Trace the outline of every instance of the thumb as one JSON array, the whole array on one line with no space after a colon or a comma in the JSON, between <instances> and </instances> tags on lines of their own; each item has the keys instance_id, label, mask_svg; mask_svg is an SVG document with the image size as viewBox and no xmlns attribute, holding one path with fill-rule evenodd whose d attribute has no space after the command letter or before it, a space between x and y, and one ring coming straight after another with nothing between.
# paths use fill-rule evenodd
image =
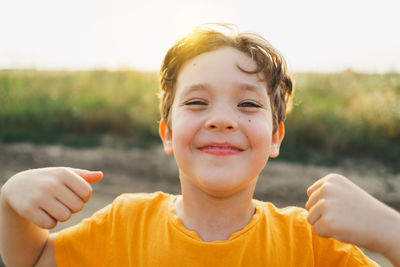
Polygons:
<instances>
[{"instance_id":1,"label":"thumb","mask_svg":"<svg viewBox=\"0 0 400 267\"><path fill-rule=\"evenodd\" d=\"M89 183L92 183L100 181L103 177L103 173L100 171L92 171L80 169L71 168L71 170L77 174Z\"/></svg>"},{"instance_id":2,"label":"thumb","mask_svg":"<svg viewBox=\"0 0 400 267\"><path fill-rule=\"evenodd\" d=\"M83 175L79 175L83 178L89 183L92 183L100 181L103 177L103 173L100 171L91 171L88 173Z\"/></svg>"}]
</instances>

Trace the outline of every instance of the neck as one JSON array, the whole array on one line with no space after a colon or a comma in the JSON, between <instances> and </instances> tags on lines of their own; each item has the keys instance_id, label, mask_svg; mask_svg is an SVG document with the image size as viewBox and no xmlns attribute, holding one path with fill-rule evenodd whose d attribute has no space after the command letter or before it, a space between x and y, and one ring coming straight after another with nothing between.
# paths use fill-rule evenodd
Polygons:
<instances>
[{"instance_id":1,"label":"neck","mask_svg":"<svg viewBox=\"0 0 400 267\"><path fill-rule=\"evenodd\" d=\"M177 199L175 206L177 215L181 220L185 227L190 230L195 231L203 241L209 242L219 240L228 240L232 234L241 230L249 223L255 212L255 205L252 199L257 179L247 188L228 196L215 196L205 193L195 186L190 184L181 184L182 188L182 196Z\"/></svg>"}]
</instances>

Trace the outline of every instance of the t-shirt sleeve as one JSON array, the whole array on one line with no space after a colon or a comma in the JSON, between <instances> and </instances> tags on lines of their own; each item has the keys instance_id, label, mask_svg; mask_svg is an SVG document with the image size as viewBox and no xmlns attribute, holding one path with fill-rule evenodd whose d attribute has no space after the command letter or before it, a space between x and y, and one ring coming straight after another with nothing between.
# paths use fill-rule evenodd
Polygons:
<instances>
[{"instance_id":1,"label":"t-shirt sleeve","mask_svg":"<svg viewBox=\"0 0 400 267\"><path fill-rule=\"evenodd\" d=\"M55 242L55 253L57 265L58 267L71 266L107 266L106 262L109 257L108 253L111 253L106 249L110 234L110 231L112 224L113 203L96 212L92 217L91 217L72 227L60 231L57 236Z\"/></svg>"},{"instance_id":2,"label":"t-shirt sleeve","mask_svg":"<svg viewBox=\"0 0 400 267\"><path fill-rule=\"evenodd\" d=\"M342 266L379 266L378 264L369 258L355 245L341 242L332 238L323 238L318 236L314 234L313 239L315 266L333 266L337 267Z\"/></svg>"},{"instance_id":3,"label":"t-shirt sleeve","mask_svg":"<svg viewBox=\"0 0 400 267\"><path fill-rule=\"evenodd\" d=\"M332 238L323 238L315 234L312 230L312 226L308 223L307 218L308 212L301 208L282 209L290 212L292 225L295 230L291 231L296 234L291 236L292 240L300 247L310 245L312 246L314 262L314 266L332 267L357 266L380 266L370 259L356 246L352 244L341 242ZM304 240L308 240L306 245ZM298 238L294 238L295 235Z\"/></svg>"},{"instance_id":4,"label":"t-shirt sleeve","mask_svg":"<svg viewBox=\"0 0 400 267\"><path fill-rule=\"evenodd\" d=\"M98 211L93 216L70 228L60 231L57 236L55 242L55 254L58 267L71 266L69 267L90 266L130 266L137 261L142 242L139 240L144 240L143 231L148 228L148 218L153 217L157 218L157 212L163 200L168 196L159 192L147 194L145 193L123 194L116 198L113 203ZM158 220L154 221L158 226Z\"/></svg>"}]
</instances>

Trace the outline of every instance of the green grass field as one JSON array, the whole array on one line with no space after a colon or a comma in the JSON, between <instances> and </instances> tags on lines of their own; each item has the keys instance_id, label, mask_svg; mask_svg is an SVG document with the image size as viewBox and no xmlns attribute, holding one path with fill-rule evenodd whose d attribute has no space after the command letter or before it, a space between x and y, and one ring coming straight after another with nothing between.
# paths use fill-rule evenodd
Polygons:
<instances>
[{"instance_id":1,"label":"green grass field","mask_svg":"<svg viewBox=\"0 0 400 267\"><path fill-rule=\"evenodd\" d=\"M90 146L99 144L101 135L108 134L132 140L132 143L147 142L155 139L158 116L158 100L156 95L158 88L157 74L153 73L92 71L88 72L56 72L25 70L23 71L0 71L0 138L3 142L22 141L42 142L47 143L60 142L64 144L76 146Z\"/></svg>"},{"instance_id":2,"label":"green grass field","mask_svg":"<svg viewBox=\"0 0 400 267\"><path fill-rule=\"evenodd\" d=\"M159 118L157 93L158 89L157 73L145 73L129 71L85 71L79 72L20 70L0 70L0 142L15 142L26 141L40 143L60 143L79 147L101 145L106 135L122 141L127 146L147 146L158 142L157 125ZM398 169L400 154L400 74L395 73L379 74L364 74L348 71L341 73L328 74L300 73L294 75L296 90L293 110L286 120L286 135L280 156L287 159L318 163L334 162L344 157L368 158L373 159Z\"/></svg>"},{"instance_id":3,"label":"green grass field","mask_svg":"<svg viewBox=\"0 0 400 267\"><path fill-rule=\"evenodd\" d=\"M294 75L297 86L293 112L289 115L286 123L287 129L286 144L289 149L283 151L283 157L295 158L307 155L317 161L321 157L330 161L335 161L347 156L363 158L367 157L394 166L399 170L400 148L400 74L390 73L381 75L375 74L362 74L349 71L343 73L331 74L319 74L307 73Z\"/></svg>"}]
</instances>

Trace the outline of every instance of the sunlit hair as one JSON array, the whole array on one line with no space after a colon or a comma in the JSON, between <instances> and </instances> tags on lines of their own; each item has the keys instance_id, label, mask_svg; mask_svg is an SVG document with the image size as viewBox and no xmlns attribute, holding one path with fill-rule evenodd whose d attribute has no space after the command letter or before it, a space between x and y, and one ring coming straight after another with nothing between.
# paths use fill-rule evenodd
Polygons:
<instances>
[{"instance_id":1,"label":"sunlit hair","mask_svg":"<svg viewBox=\"0 0 400 267\"><path fill-rule=\"evenodd\" d=\"M273 133L277 130L279 123L284 121L286 117L286 113L290 111L291 107L291 96L293 92L293 84L290 76L287 71L286 63L284 59L276 49L264 38L258 34L249 32L238 32L233 24L203 24L198 27L171 47L164 58L160 72L160 96L161 100L160 105L161 118L167 123L169 130L171 130L171 109L175 95L177 78L182 67L189 60L203 53L212 51L224 47L233 47L246 54L256 62L257 68L254 70L245 70L238 66L241 71L248 73L261 73L266 83L271 103L273 122Z\"/></svg>"}]
</instances>

